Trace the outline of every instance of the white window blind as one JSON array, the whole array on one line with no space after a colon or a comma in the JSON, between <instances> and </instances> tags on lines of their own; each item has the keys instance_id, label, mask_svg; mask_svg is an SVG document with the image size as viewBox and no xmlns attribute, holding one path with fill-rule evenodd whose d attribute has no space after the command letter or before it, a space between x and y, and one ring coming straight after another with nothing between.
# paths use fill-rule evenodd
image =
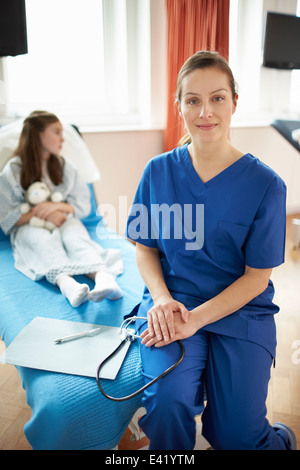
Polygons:
<instances>
[{"instance_id":1,"label":"white window blind","mask_svg":"<svg viewBox=\"0 0 300 470\"><path fill-rule=\"evenodd\" d=\"M8 114L25 116L34 109L46 109L56 113L62 118L72 120L82 126L107 126L138 122L140 117L140 88L147 82L141 81L140 62L141 54L139 48L140 41L145 41L148 30L139 26L147 24L146 9L147 2L139 0L26 0L27 33L28 39L28 54L7 58ZM145 47L144 56L148 54L149 48Z\"/></svg>"}]
</instances>

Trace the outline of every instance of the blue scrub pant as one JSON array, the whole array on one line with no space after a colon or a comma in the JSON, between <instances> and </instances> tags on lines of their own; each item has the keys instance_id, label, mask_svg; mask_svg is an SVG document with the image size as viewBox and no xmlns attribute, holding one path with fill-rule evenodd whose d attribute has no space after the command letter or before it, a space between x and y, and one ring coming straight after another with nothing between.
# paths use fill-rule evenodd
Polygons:
<instances>
[{"instance_id":1,"label":"blue scrub pant","mask_svg":"<svg viewBox=\"0 0 300 470\"><path fill-rule=\"evenodd\" d=\"M147 412L140 422L141 427L150 440L150 450L192 450L195 444L196 432L195 416L202 413L202 433L214 450L283 450L288 448L281 433L272 428L266 418L266 401L273 358L267 350L259 345L251 342L200 330L193 336L183 341L185 348L185 357L178 367L145 391L143 402ZM161 348L141 346L141 352L145 381L151 380L159 375L179 358L181 353L180 345L176 342ZM205 408L203 402L204 387L207 401Z\"/></svg>"}]
</instances>

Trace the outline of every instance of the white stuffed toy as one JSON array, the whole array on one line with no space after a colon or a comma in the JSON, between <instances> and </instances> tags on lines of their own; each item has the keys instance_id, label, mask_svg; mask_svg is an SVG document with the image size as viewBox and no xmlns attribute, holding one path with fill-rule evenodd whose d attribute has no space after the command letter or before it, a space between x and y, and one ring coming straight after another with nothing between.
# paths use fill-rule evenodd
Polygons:
<instances>
[{"instance_id":1,"label":"white stuffed toy","mask_svg":"<svg viewBox=\"0 0 300 470\"><path fill-rule=\"evenodd\" d=\"M22 214L28 213L32 207L40 203L50 200L54 202L61 202L63 199L61 192L55 192L51 193L48 187L45 183L41 182L35 182L28 187L26 194L26 202L21 204L20 209ZM56 227L54 223L38 218L40 217L33 216L29 222L30 225L36 227L40 227L48 229L49 231L53 231Z\"/></svg>"}]
</instances>

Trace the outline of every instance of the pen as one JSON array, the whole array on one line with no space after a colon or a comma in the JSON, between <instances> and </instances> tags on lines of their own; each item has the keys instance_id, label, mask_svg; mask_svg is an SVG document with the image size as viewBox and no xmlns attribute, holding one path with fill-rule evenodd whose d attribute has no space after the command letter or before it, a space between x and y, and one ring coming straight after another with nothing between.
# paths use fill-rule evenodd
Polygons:
<instances>
[{"instance_id":1,"label":"pen","mask_svg":"<svg viewBox=\"0 0 300 470\"><path fill-rule=\"evenodd\" d=\"M90 336L92 336L98 333L101 329L100 327L93 329L75 334L67 336L54 340L55 343L58 344L62 343L76 339L83 337Z\"/></svg>"}]
</instances>

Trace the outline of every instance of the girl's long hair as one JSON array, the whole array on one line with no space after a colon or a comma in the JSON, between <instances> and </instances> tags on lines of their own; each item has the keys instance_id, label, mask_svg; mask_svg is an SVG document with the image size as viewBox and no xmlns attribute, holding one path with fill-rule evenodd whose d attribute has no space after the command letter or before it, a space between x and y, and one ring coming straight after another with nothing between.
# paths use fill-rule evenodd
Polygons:
<instances>
[{"instance_id":1,"label":"girl's long hair","mask_svg":"<svg viewBox=\"0 0 300 470\"><path fill-rule=\"evenodd\" d=\"M34 182L41 181L42 176L40 152L41 150L41 146L40 133L43 132L48 125L59 121L58 117L51 113L44 111L34 111L24 120L23 127L19 141L18 146L14 152L14 156L19 156L22 162L22 166L20 180L22 186L25 190ZM47 164L48 175L53 183L57 185L63 182L63 172L64 160L57 155L51 154Z\"/></svg>"}]
</instances>

